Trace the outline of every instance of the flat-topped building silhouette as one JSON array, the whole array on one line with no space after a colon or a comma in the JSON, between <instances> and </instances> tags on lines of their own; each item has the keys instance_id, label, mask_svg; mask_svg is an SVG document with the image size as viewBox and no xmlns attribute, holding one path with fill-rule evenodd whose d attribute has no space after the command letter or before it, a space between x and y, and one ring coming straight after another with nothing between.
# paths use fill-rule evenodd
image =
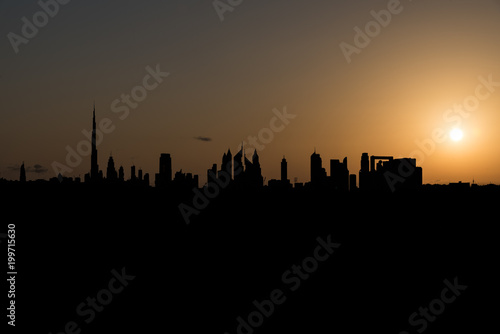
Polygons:
<instances>
[{"instance_id":1,"label":"flat-topped building silhouette","mask_svg":"<svg viewBox=\"0 0 500 334\"><path fill-rule=\"evenodd\" d=\"M363 153L361 160L361 169L359 173L359 187L361 191L385 191L408 190L414 190L422 185L422 168L416 166L416 159L410 158L405 158L395 159L391 156L372 156L368 159L368 153Z\"/></svg>"},{"instance_id":2,"label":"flat-topped building silhouette","mask_svg":"<svg viewBox=\"0 0 500 334\"><path fill-rule=\"evenodd\" d=\"M339 159L334 159L330 160L330 180L332 187L336 190L348 192L349 188L349 171L347 165L347 157L345 157L341 163Z\"/></svg>"},{"instance_id":3,"label":"flat-topped building silhouette","mask_svg":"<svg viewBox=\"0 0 500 334\"><path fill-rule=\"evenodd\" d=\"M369 188L368 181L370 171L369 162L369 158L368 153L362 153L361 160L361 168L359 172L359 189L367 189Z\"/></svg>"},{"instance_id":4,"label":"flat-topped building silhouette","mask_svg":"<svg viewBox=\"0 0 500 334\"><path fill-rule=\"evenodd\" d=\"M357 179L356 174L350 174L349 177L349 191L356 191L358 189L357 186Z\"/></svg>"},{"instance_id":5,"label":"flat-topped building silhouette","mask_svg":"<svg viewBox=\"0 0 500 334\"><path fill-rule=\"evenodd\" d=\"M215 182L217 178L217 164L213 164L211 169L208 169L207 172L207 184L211 182Z\"/></svg>"},{"instance_id":6,"label":"flat-topped building silhouette","mask_svg":"<svg viewBox=\"0 0 500 334\"><path fill-rule=\"evenodd\" d=\"M135 165L132 165L131 168L131 175L130 180L134 181L135 179L136 181L136 169Z\"/></svg>"},{"instance_id":7,"label":"flat-topped building silhouette","mask_svg":"<svg viewBox=\"0 0 500 334\"><path fill-rule=\"evenodd\" d=\"M191 173L183 173L181 168L181 170L177 172L176 171L174 178L172 182L172 187L176 190L182 189L189 190L193 189L194 188L198 188L198 175L194 175Z\"/></svg>"},{"instance_id":8,"label":"flat-topped building silhouette","mask_svg":"<svg viewBox=\"0 0 500 334\"><path fill-rule=\"evenodd\" d=\"M170 154L164 153L163 152L160 156L159 163L159 171L160 172L155 175L155 186L158 187L164 187L171 183L172 179L172 162Z\"/></svg>"}]
</instances>

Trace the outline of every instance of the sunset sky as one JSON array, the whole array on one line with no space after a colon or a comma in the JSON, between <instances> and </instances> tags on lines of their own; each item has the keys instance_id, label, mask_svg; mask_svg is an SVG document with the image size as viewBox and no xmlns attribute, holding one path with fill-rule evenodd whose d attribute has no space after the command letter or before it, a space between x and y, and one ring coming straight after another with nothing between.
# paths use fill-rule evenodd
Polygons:
<instances>
[{"instance_id":1,"label":"sunset sky","mask_svg":"<svg viewBox=\"0 0 500 334\"><path fill-rule=\"evenodd\" d=\"M416 158L423 171L424 183L472 182L500 184L500 0L402 0L398 6L396 1L244 0L230 11L218 14L212 0L122 1L68 1L26 42L13 46L11 33L22 37L23 17L32 23L35 14L42 10L37 1L0 0L1 25L0 100L0 178L18 179L18 166L24 161L28 169L27 179L54 177L53 161L66 165L67 145L75 150L84 137L82 130L91 131L93 103L95 99L97 121L108 118L113 129L105 134L99 148L99 166L104 172L111 152L117 165L124 165L126 179L132 164L155 177L160 153L171 153L174 171L199 173L201 184L205 183L207 169L214 163L220 164L223 153L229 148L235 154L241 142L265 132L277 111L295 115L281 131L275 133L259 152L263 176L268 179L279 178L281 160L284 154L288 162L288 177L301 183L309 181L309 159L315 148L329 174L329 160L348 157L350 173L359 173L361 153ZM364 32L367 24L373 37L347 59L341 47L343 42L355 47L356 26ZM132 92L148 92L135 108L126 107L120 98ZM82 176L90 170L90 155L86 155L66 176ZM152 90L142 90L145 76L157 68L170 74L159 81L145 80ZM371 12L390 11L397 12L382 24L368 24L375 19ZM463 138L455 142L447 136L454 127L463 130ZM446 141L433 138L441 128ZM248 157L253 146L247 143L246 148ZM468 103L469 111L457 107ZM126 118L124 109L131 110Z\"/></svg>"}]
</instances>

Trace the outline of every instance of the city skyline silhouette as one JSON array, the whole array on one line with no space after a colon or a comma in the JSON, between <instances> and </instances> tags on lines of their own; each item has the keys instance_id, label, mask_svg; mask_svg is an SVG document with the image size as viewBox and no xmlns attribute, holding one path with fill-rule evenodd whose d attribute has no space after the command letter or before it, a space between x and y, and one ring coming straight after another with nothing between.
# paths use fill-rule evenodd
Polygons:
<instances>
[{"instance_id":1,"label":"city skyline silhouette","mask_svg":"<svg viewBox=\"0 0 500 334\"><path fill-rule=\"evenodd\" d=\"M353 191L363 187L358 185L364 177L364 189L396 191L395 184L405 183L405 187L414 190L423 185L423 175L422 168L417 166L416 159L409 157L396 159L392 156L379 156L362 153L360 165L361 167L358 173L349 173L346 156L341 163L339 159L330 159L329 176L323 166L321 156L317 153L315 147L310 159L310 181L293 183L287 178L288 172L287 162L284 155L282 161L280 178L269 180L270 184L265 184L266 177L262 175L257 148L250 147L252 163L246 156L243 142L233 160L230 149L222 156L221 170L217 170L217 162L206 173L206 182L200 185L199 175L188 172L183 174L182 169L173 173L171 153L161 153L159 172L155 174L155 179L151 185L148 172L144 173L140 167L136 176L136 164L130 165L129 178L125 178L125 170L122 164L117 169L112 154L109 155L105 171L99 168L98 153L96 113L94 101L92 116L92 130L90 140L91 147L90 160L90 171L82 177L66 177L57 172L56 177L61 183L64 177L68 181L91 183L125 181L136 182L145 186L153 186L160 187L175 180L178 183L182 183L187 179L187 185L191 187L202 187L215 180L222 171L226 171L231 181L238 181L238 176L233 177L237 168L233 165L241 166L243 174L256 174L250 177L257 186L276 186L281 187L285 184L294 187L313 186L322 183L336 190ZM447 184L453 186L459 183L465 187L472 185L477 186L473 177L472 182L460 180ZM26 182L26 170L23 162L19 170L19 182ZM60 171L64 173L68 167L56 161L52 165L54 171ZM409 175L398 175L406 169ZM86 159L79 157L82 162ZM69 152L78 155L75 151ZM416 174L412 175L414 168ZM245 175L239 175L240 179ZM69 153L66 158L68 162ZM44 179L34 179L40 181ZM409 177L410 181L406 182Z\"/></svg>"},{"instance_id":2,"label":"city skyline silhouette","mask_svg":"<svg viewBox=\"0 0 500 334\"><path fill-rule=\"evenodd\" d=\"M153 187L157 190L156 197L168 193L170 204L178 209L172 217L177 223L182 221L189 226L194 218L197 222L201 213L215 200L224 201L224 198L238 194L261 196L268 191L272 194L296 200L302 198L306 207L310 199L303 198L304 194L329 198L347 198L349 202L354 194L362 202L373 196L401 195L411 202L417 202L426 197L433 197L444 193L453 196L470 193L478 200L490 195L493 199L500 194L500 186L491 184L481 186L475 183L459 181L443 185L423 184L423 168L417 165L416 159L408 157L398 158L391 156L370 155L362 152L359 172L350 172L347 157L341 159L330 159L328 171L315 147L310 157L310 180L306 182L292 182L288 177L288 163L284 154L280 164L280 178L268 180L263 176L257 149L250 150L251 158L247 157L243 143L233 157L230 148L224 153L220 164L214 163L206 172L206 183L201 183L199 175L181 169L176 172L172 167L173 158L170 153L161 153L158 162L158 172L151 175L131 164L127 179L124 167L116 165L113 156L109 156L106 168L100 168L99 161L98 138L104 135L98 132L95 105L92 114L92 130L89 134L90 142L90 168L83 178L64 177L61 173L47 181L43 180L29 181L35 186L40 186L49 191L57 191L58 184L86 185L86 188L74 188L69 192L81 195L106 188L112 191L125 191L133 197L145 194L143 189ZM27 184L24 161L20 168L19 181L0 180L0 186L14 186ZM65 171L68 167L58 162L53 163L54 170ZM79 164L89 160L77 156ZM79 154L73 151L68 154ZM67 159L68 166L71 159Z\"/></svg>"},{"instance_id":3,"label":"city skyline silhouette","mask_svg":"<svg viewBox=\"0 0 500 334\"><path fill-rule=\"evenodd\" d=\"M415 158L425 171L423 183L475 182L479 184L500 184L498 149L499 98L498 48L492 32L497 30L498 1L484 0L451 4L442 0L426 3L403 2L387 17L388 1L373 3L322 3L312 7L306 3L243 4L225 12L222 21L212 4L170 2L145 8L135 1L120 9L91 0L84 5L61 5L56 15L32 37L26 38L35 15L44 10L39 5L21 0L24 4L17 6L3 5L4 37L12 33L30 42L18 44L16 53L9 38L4 38L4 67L0 74L4 83L2 139L16 145L6 145L1 152L0 177L18 180L20 163L26 161L27 180L54 177L52 161L64 162L68 146L75 150L89 132L88 112L95 98L100 119L110 119L114 128L99 145L102 166L106 164L109 153L128 171L132 164L151 174L156 173L158 156L165 151L175 157L173 168L188 170L204 179L206 169L229 148L236 153L242 140L249 143L248 137L257 137L263 173L268 180L280 178L280 166L273 159L286 155L291 179L307 182L309 178L309 157L315 146L323 158L348 157L351 170L359 170L359 156L363 153ZM294 117L267 145L258 138L262 129L269 128L275 107L282 113L284 105ZM82 164L66 176L83 177L88 171L87 164ZM463 138L456 143L449 136L454 128L462 130ZM84 30L89 21L80 15L96 19L96 24ZM425 18L430 23L422 28L419 18ZM267 141L270 135L266 130L260 137ZM275 128L281 128L282 122L274 122ZM127 42L123 36L136 36ZM367 34L366 25L374 31Z\"/></svg>"},{"instance_id":4,"label":"city skyline silhouette","mask_svg":"<svg viewBox=\"0 0 500 334\"><path fill-rule=\"evenodd\" d=\"M0 233L2 334L33 333L66 334L167 332L232 334L323 333L378 333L415 334L488 333L497 327L498 309L495 297L499 248L497 226L500 197L500 42L500 0L432 1L392 0L351 1L221 0L118 1L20 0L0 2L1 31L0 102Z\"/></svg>"}]
</instances>

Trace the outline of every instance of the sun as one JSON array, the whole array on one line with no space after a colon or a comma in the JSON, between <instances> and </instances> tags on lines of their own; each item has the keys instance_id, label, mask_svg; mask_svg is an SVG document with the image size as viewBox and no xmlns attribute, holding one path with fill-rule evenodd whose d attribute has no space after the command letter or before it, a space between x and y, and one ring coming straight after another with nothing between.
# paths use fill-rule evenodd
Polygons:
<instances>
[{"instance_id":1,"label":"sun","mask_svg":"<svg viewBox=\"0 0 500 334\"><path fill-rule=\"evenodd\" d=\"M460 141L463 137L463 132L462 130L458 128L455 128L451 130L449 134L451 139L456 142Z\"/></svg>"}]
</instances>

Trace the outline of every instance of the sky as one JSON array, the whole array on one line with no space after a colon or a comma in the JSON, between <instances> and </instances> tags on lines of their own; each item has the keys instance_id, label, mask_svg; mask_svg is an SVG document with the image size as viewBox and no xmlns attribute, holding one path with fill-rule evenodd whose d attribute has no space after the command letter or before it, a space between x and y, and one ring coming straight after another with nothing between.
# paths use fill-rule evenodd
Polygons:
<instances>
[{"instance_id":1,"label":"sky","mask_svg":"<svg viewBox=\"0 0 500 334\"><path fill-rule=\"evenodd\" d=\"M316 150L329 174L329 160L347 157L350 174L359 173L361 153L416 158L423 171L424 183L475 182L481 184L500 183L500 0L398 0L383 1L269 0L215 1L211 0L121 1L73 0L55 7L56 1L0 0L1 39L0 44L0 178L18 179L20 163L25 162L28 179L52 178L61 170L64 176L81 176L90 171L90 154L86 154L88 140L83 132L91 131L94 100L98 129L102 120L103 135L98 147L100 168L105 171L110 154L116 164L124 166L128 179L131 164L154 176L158 171L160 153L171 153L173 170L200 174L200 186L206 181L206 171L215 163L220 165L223 153L229 149L235 154L243 141L248 158L257 147L263 174L268 180L279 178L282 156L288 160L288 176L292 181L307 182L310 178L310 155ZM452 141L447 134L454 128L460 128L464 135L460 141ZM40 13L45 6L50 15ZM68 150L75 153L68 160Z\"/></svg>"}]
</instances>

